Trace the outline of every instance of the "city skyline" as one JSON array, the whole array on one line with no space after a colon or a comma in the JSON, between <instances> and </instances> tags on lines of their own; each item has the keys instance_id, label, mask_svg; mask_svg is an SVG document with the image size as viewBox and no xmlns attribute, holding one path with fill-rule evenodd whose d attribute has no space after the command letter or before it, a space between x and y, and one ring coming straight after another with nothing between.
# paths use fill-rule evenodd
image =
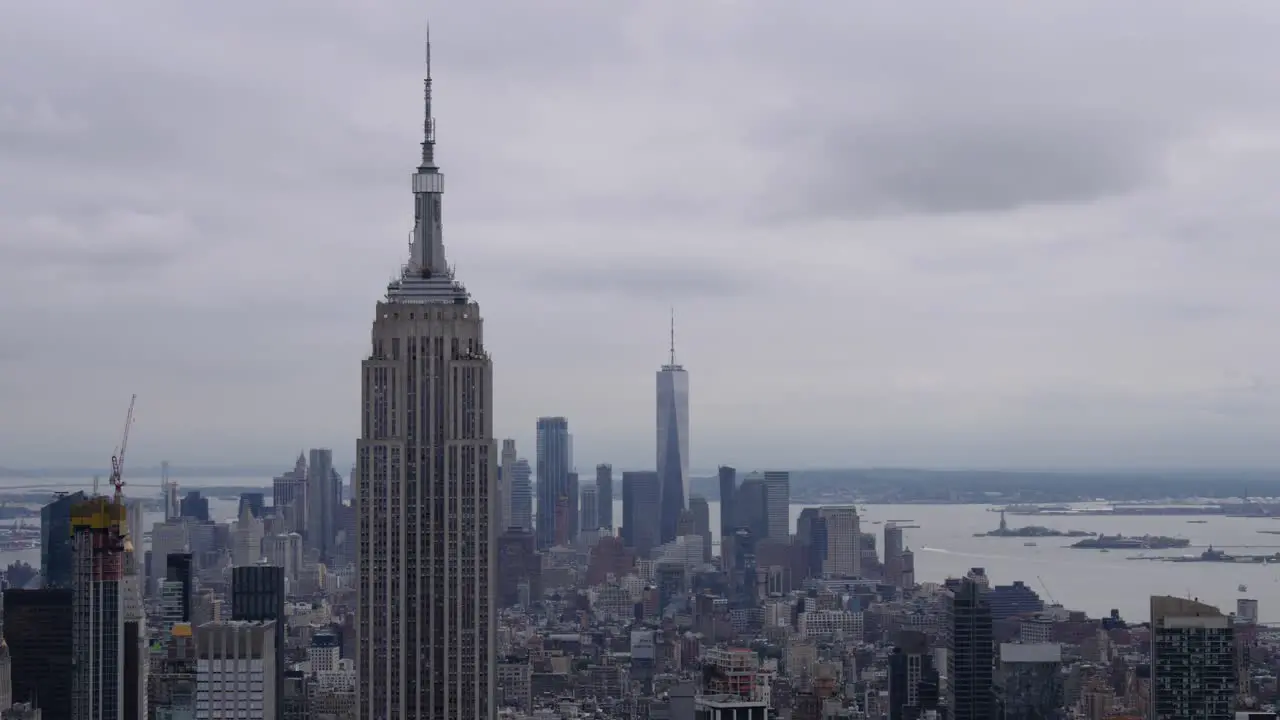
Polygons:
<instances>
[{"instance_id":1,"label":"city skyline","mask_svg":"<svg viewBox=\"0 0 1280 720\"><path fill-rule=\"evenodd\" d=\"M458 169L450 213L450 257L484 301L495 355L508 359L496 378L494 432L530 449L535 418L561 414L573 423L580 472L602 462L639 470L652 462L651 369L663 359L667 307L680 312L682 361L699 373L690 411L699 426L691 467L1280 467L1273 429L1280 420L1271 286L1273 153L1280 102L1256 71L1277 57L1264 30L1280 10L1227 2L1167 13L1085 1L1044 19L997 1L935 11L830 6L790 15L763 1L675 9L649 4L619 12L568 2L542 6L490 0L431 8L449 73L437 90L449 99L447 164ZM347 379L362 358L367 306L401 261L409 230L393 169L416 138L413 101L402 93L420 56L422 4L399 0L360 10L328 0L307 4L307 21L263 7L165 7L125 0L108 8L25 2L3 10L1 61L0 292L0 335L0 407L23 409L0 416L0 466L94 465L113 446L118 414L132 392L140 396L133 455L140 464L284 463L299 447L330 447L350 461L359 399ZM1141 57L1124 35L1133 23L1145 28ZM760 327L786 332L758 345Z\"/></svg>"}]
</instances>

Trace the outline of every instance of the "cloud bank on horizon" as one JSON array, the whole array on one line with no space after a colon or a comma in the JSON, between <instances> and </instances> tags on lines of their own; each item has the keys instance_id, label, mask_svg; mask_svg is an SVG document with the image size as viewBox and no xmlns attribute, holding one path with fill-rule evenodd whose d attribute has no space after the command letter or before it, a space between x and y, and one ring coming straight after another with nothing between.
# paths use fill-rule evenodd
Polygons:
<instances>
[{"instance_id":1,"label":"cloud bank on horizon","mask_svg":"<svg viewBox=\"0 0 1280 720\"><path fill-rule=\"evenodd\" d=\"M496 378L495 430L530 455L538 415L568 416L581 470L602 461L637 469L654 463L654 374L666 356L667 308L676 307L678 358L690 371L694 466L1280 466L1277 319L1280 211L1280 93L1263 69L1280 62L1280 6L1242 2L1123 5L1094 0L1051 6L992 0L928 8L839 3L794 6L762 0L630 4L480 0L431 7L439 161L449 178L444 210L447 252L484 311ZM103 462L117 439L130 392L140 395L130 453L140 462L274 463L286 468L299 447L328 446L348 460L358 431L358 375L376 299L406 256L412 211L409 181L420 142L423 3L400 0L360 5L332 0L200 4L131 0L102 4L49 0L0 8L0 466L69 465Z\"/></svg>"}]
</instances>

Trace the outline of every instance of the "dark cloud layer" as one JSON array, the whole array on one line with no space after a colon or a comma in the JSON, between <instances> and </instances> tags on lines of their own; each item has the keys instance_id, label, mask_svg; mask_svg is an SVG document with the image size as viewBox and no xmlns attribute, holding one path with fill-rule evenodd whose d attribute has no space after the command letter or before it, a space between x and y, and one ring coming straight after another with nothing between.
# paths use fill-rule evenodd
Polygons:
<instances>
[{"instance_id":1,"label":"dark cloud layer","mask_svg":"<svg viewBox=\"0 0 1280 720\"><path fill-rule=\"evenodd\" d=\"M482 305L497 370L496 429L531 453L533 420L544 413L570 416L580 464L651 465L653 371L666 358L668 308L676 306L681 361L692 372L694 464L1067 466L1280 465L1272 434L1280 415L1271 369L1280 361L1274 269L1280 262L1274 187L1280 183L1280 96L1262 69L1275 63L1280 10L1259 2L1122 4L1092 0L1049 6L994 0L929 7L829 3L797 8L764 0L706 3L479 0L431 8L440 154L448 179L445 218L450 257ZM404 257L412 210L408 190L420 133L423 6L406 0L363 5L327 0L195 4L132 0L103 4L53 0L0 6L0 466L93 462L112 446L129 393L139 393L138 461L281 463L301 446L327 445L349 458L357 429L357 375L374 303Z\"/></svg>"}]
</instances>

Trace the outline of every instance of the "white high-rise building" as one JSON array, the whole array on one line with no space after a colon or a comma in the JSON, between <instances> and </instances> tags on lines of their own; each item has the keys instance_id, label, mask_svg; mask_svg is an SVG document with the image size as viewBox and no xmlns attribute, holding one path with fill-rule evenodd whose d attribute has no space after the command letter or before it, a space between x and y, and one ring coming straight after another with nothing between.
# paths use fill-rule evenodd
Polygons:
<instances>
[{"instance_id":1,"label":"white high-rise building","mask_svg":"<svg viewBox=\"0 0 1280 720\"><path fill-rule=\"evenodd\" d=\"M767 519L768 537L772 540L780 542L787 542L790 534L790 482L789 471L767 471L762 474L765 487L765 510Z\"/></svg>"},{"instance_id":2,"label":"white high-rise building","mask_svg":"<svg viewBox=\"0 0 1280 720\"><path fill-rule=\"evenodd\" d=\"M263 521L253 515L249 506L246 504L241 507L241 514L233 531L233 565L238 566L246 566L255 564L263 557L262 548L264 533L264 526Z\"/></svg>"},{"instance_id":3,"label":"white high-rise building","mask_svg":"<svg viewBox=\"0 0 1280 720\"><path fill-rule=\"evenodd\" d=\"M260 718L264 720L275 720L277 704L275 633L275 622L228 621L206 623L196 628L196 686L195 719L212 720L218 718Z\"/></svg>"},{"instance_id":4,"label":"white high-rise building","mask_svg":"<svg viewBox=\"0 0 1280 720\"><path fill-rule=\"evenodd\" d=\"M666 543L676 539L680 515L686 507L689 483L689 383L687 371L676 362L674 339L674 318L673 314L669 361L656 374L656 467L661 495L660 506L660 543Z\"/></svg>"},{"instance_id":5,"label":"white high-rise building","mask_svg":"<svg viewBox=\"0 0 1280 720\"><path fill-rule=\"evenodd\" d=\"M262 544L262 553L269 563L283 568L286 581L293 587L297 586L300 572L303 566L303 541L298 532L271 536L264 538Z\"/></svg>"},{"instance_id":6,"label":"white high-rise building","mask_svg":"<svg viewBox=\"0 0 1280 720\"><path fill-rule=\"evenodd\" d=\"M861 540L860 521L855 506L832 506L819 508L820 516L826 520L827 548L824 570L826 574L841 577L861 577Z\"/></svg>"},{"instance_id":7,"label":"white high-rise building","mask_svg":"<svg viewBox=\"0 0 1280 720\"><path fill-rule=\"evenodd\" d=\"M510 527L518 527L527 532L533 532L533 502L532 469L527 459L517 459L512 465L511 478L508 486L510 490L511 503L511 513L507 522Z\"/></svg>"},{"instance_id":8,"label":"white high-rise building","mask_svg":"<svg viewBox=\"0 0 1280 720\"><path fill-rule=\"evenodd\" d=\"M376 307L370 355L362 364L362 419L357 451L356 497L359 539L357 619L358 717L364 720L491 720L495 715L495 579L496 529L493 524L498 453L493 436L492 366L484 345L481 311L446 261L442 233L441 205L445 179L435 162L428 43L428 70L425 82L425 122L421 161L411 179L416 211L408 261Z\"/></svg>"},{"instance_id":9,"label":"white high-rise building","mask_svg":"<svg viewBox=\"0 0 1280 720\"><path fill-rule=\"evenodd\" d=\"M143 501L138 499L131 499L126 502L127 510L128 539L132 549L132 557L127 562L127 573L139 575L145 575L145 567L144 518L145 510Z\"/></svg>"}]
</instances>

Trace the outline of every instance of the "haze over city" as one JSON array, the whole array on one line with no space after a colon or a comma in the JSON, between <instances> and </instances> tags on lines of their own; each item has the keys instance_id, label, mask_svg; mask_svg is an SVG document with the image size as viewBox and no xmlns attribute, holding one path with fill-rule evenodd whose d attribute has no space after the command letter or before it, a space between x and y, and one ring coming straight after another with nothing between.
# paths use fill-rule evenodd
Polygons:
<instances>
[{"instance_id":1,"label":"haze over city","mask_svg":"<svg viewBox=\"0 0 1280 720\"><path fill-rule=\"evenodd\" d=\"M691 466L1140 467L1280 467L1275 277L1280 100L1271 77L1280 7L1255 3L1059 4L980 2L920 8L846 3L637 3L479 1L431 4L440 163L449 170L448 256L482 307L494 370L494 433L530 448L537 416L569 417L577 465L653 466L654 372L667 360L669 309L675 307L677 359L690 373ZM326 446L348 464L358 435L360 360L368 355L373 303L404 261L412 219L407 183L420 134L424 3L398 0L366 5L323 0L219 4L51 1L7 4L0 12L0 349L0 466L104 464L132 393L139 395L130 462L289 464L300 448Z\"/></svg>"}]
</instances>

